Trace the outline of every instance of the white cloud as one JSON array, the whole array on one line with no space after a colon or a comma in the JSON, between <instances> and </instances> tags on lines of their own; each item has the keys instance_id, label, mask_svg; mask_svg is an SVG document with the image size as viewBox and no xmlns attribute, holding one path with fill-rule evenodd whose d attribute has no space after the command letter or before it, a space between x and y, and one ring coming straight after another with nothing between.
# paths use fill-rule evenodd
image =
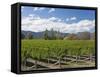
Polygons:
<instances>
[{"instance_id":1,"label":"white cloud","mask_svg":"<svg viewBox=\"0 0 100 77\"><path fill-rule=\"evenodd\" d=\"M35 6L34 11L37 11L38 9L38 7L36 7Z\"/></svg>"},{"instance_id":2,"label":"white cloud","mask_svg":"<svg viewBox=\"0 0 100 77\"><path fill-rule=\"evenodd\" d=\"M76 20L78 18L74 17L70 17L72 18L66 18L67 23L69 21Z\"/></svg>"},{"instance_id":3,"label":"white cloud","mask_svg":"<svg viewBox=\"0 0 100 77\"><path fill-rule=\"evenodd\" d=\"M44 7L34 7L33 10L36 11L41 11L45 9Z\"/></svg>"},{"instance_id":4,"label":"white cloud","mask_svg":"<svg viewBox=\"0 0 100 77\"><path fill-rule=\"evenodd\" d=\"M59 29L60 32L67 33L74 33L86 31L90 31L91 33L91 30L95 29L95 20L89 20L85 19L87 20L82 20L76 23L69 24L62 22L58 22L62 20L55 17L53 17L46 19L48 18L41 18L38 16L35 17L35 15L32 20L30 16L23 18L22 21L22 30L28 31L32 31L36 32L45 31L47 28L49 30L53 28L54 30L58 31Z\"/></svg>"},{"instance_id":5,"label":"white cloud","mask_svg":"<svg viewBox=\"0 0 100 77\"><path fill-rule=\"evenodd\" d=\"M36 15L34 14L29 14L29 17L32 18Z\"/></svg>"},{"instance_id":6,"label":"white cloud","mask_svg":"<svg viewBox=\"0 0 100 77\"><path fill-rule=\"evenodd\" d=\"M57 20L57 18L53 17L49 18L50 22L51 21Z\"/></svg>"},{"instance_id":7,"label":"white cloud","mask_svg":"<svg viewBox=\"0 0 100 77\"><path fill-rule=\"evenodd\" d=\"M63 21L59 18L55 17L52 17L47 20L51 21L55 21L58 22L56 21L60 22Z\"/></svg>"},{"instance_id":8,"label":"white cloud","mask_svg":"<svg viewBox=\"0 0 100 77\"><path fill-rule=\"evenodd\" d=\"M78 18L74 17L71 17L70 20L76 20Z\"/></svg>"},{"instance_id":9,"label":"white cloud","mask_svg":"<svg viewBox=\"0 0 100 77\"><path fill-rule=\"evenodd\" d=\"M56 10L53 8L52 8L47 12L50 13L54 11Z\"/></svg>"},{"instance_id":10,"label":"white cloud","mask_svg":"<svg viewBox=\"0 0 100 77\"><path fill-rule=\"evenodd\" d=\"M33 20L41 19L40 18L38 15L34 14L29 14L29 17L27 17Z\"/></svg>"},{"instance_id":11,"label":"white cloud","mask_svg":"<svg viewBox=\"0 0 100 77\"><path fill-rule=\"evenodd\" d=\"M23 12L24 8L26 7L22 6L21 8L21 12Z\"/></svg>"},{"instance_id":12,"label":"white cloud","mask_svg":"<svg viewBox=\"0 0 100 77\"><path fill-rule=\"evenodd\" d=\"M42 7L38 10L44 10L46 8Z\"/></svg>"},{"instance_id":13,"label":"white cloud","mask_svg":"<svg viewBox=\"0 0 100 77\"><path fill-rule=\"evenodd\" d=\"M22 9L26 7L22 6L21 9L22 7Z\"/></svg>"},{"instance_id":14,"label":"white cloud","mask_svg":"<svg viewBox=\"0 0 100 77\"><path fill-rule=\"evenodd\" d=\"M66 21L69 21L69 18L66 18Z\"/></svg>"}]
</instances>

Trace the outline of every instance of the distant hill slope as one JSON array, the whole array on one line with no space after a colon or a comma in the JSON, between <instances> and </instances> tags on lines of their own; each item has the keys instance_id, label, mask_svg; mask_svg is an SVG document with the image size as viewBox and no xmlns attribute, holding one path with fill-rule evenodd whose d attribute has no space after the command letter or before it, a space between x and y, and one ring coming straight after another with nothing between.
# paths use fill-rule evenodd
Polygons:
<instances>
[{"instance_id":1,"label":"distant hill slope","mask_svg":"<svg viewBox=\"0 0 100 77\"><path fill-rule=\"evenodd\" d=\"M38 32L26 31L22 31L20 32L26 36L29 32L30 33L35 37L33 38L43 38L44 36L44 31L42 32ZM61 33L59 34L63 37L68 35L70 33ZM48 35L51 35L51 31L48 31Z\"/></svg>"},{"instance_id":2,"label":"distant hill slope","mask_svg":"<svg viewBox=\"0 0 100 77\"><path fill-rule=\"evenodd\" d=\"M32 34L34 38L39 39L44 37L44 32L46 31L38 32L26 31L22 31L20 32L26 36L29 32L30 33ZM79 39L80 38L86 37L86 33L85 35L84 32L79 32L75 35L77 35ZM64 38L65 37L66 37L72 33L63 33L59 32L59 35ZM90 39L94 39L95 37L95 33L93 33L87 32L87 33L90 38ZM48 35L51 36L52 32L50 31L48 31ZM56 32L58 31L53 31Z\"/></svg>"}]
</instances>

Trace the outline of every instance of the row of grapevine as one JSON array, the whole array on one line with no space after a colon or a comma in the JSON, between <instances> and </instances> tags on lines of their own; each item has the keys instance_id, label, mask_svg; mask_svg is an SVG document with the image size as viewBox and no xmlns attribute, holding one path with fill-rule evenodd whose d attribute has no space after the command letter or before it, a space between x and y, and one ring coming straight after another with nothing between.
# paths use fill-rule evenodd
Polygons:
<instances>
[{"instance_id":1,"label":"row of grapevine","mask_svg":"<svg viewBox=\"0 0 100 77\"><path fill-rule=\"evenodd\" d=\"M85 55L90 57L95 55L95 48L92 44L91 46L90 44L85 46L80 44L79 42L79 44L75 46L76 45L69 44L69 45L65 43L62 45L61 46L59 42L59 45L57 41L56 44L51 43L51 45L50 43L51 41L48 42L49 44L45 45L46 44L40 41L38 45L38 43L32 43L34 42L28 43L30 42L25 43L25 42L26 41L22 42L21 53L21 60L22 64L26 65L26 62L27 58L31 58L36 61L38 61L36 60L40 61L44 59L46 59L48 61L48 65L51 58L56 58L58 61L60 68L61 66L61 61L64 57L69 55L72 56L76 56L76 63L77 61L80 56L84 56Z\"/></svg>"},{"instance_id":2,"label":"row of grapevine","mask_svg":"<svg viewBox=\"0 0 100 77\"><path fill-rule=\"evenodd\" d=\"M59 59L63 57L64 56L70 55L73 56L77 56L88 55L89 56L90 55L94 55L94 49L92 47L84 48L76 47L78 48L73 47L67 48L62 48L64 47L60 48L55 47L57 48L49 48L51 47L45 48L40 48L36 47L38 48L34 47L36 48L32 47L34 48L22 48L22 55L21 53L22 57L22 60L24 60L31 57L31 58L39 60L42 59L48 59L52 57L57 57Z\"/></svg>"}]
</instances>

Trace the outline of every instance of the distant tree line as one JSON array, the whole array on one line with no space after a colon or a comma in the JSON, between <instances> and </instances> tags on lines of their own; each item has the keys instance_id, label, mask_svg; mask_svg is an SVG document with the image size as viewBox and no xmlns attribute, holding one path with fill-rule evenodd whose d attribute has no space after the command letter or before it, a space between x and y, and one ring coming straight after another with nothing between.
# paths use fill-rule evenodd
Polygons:
<instances>
[{"instance_id":1,"label":"distant tree line","mask_svg":"<svg viewBox=\"0 0 100 77\"><path fill-rule=\"evenodd\" d=\"M45 30L44 35L44 39L47 40L54 40L58 39L63 40L94 40L95 38L95 31L94 33L86 32L78 32L77 34L73 33L69 33L68 35L64 36L63 37L59 31L55 31L52 29L51 28L50 32L47 30ZM49 34L51 31L51 35Z\"/></svg>"},{"instance_id":2,"label":"distant tree line","mask_svg":"<svg viewBox=\"0 0 100 77\"><path fill-rule=\"evenodd\" d=\"M62 35L61 32L57 31L54 31L53 28L52 29L48 31L47 28L43 33L43 37L39 38L39 39L52 40L94 40L95 38L95 32L92 33L88 32L83 32L73 33L69 33L66 35ZM21 38L24 39L37 39L34 35L34 34L31 33L33 32L28 32L26 33L21 33Z\"/></svg>"}]
</instances>

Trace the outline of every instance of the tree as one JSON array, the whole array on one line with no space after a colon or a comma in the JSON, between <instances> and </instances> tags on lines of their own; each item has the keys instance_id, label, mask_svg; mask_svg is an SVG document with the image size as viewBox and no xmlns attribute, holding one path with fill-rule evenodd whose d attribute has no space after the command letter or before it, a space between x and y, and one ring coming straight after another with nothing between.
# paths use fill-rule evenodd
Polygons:
<instances>
[{"instance_id":1,"label":"tree","mask_svg":"<svg viewBox=\"0 0 100 77\"><path fill-rule=\"evenodd\" d=\"M55 32L52 27L51 32L51 38L52 40L56 39Z\"/></svg>"},{"instance_id":2,"label":"tree","mask_svg":"<svg viewBox=\"0 0 100 77\"><path fill-rule=\"evenodd\" d=\"M48 30L46 29L44 33L44 39L47 40L48 38Z\"/></svg>"},{"instance_id":3,"label":"tree","mask_svg":"<svg viewBox=\"0 0 100 77\"><path fill-rule=\"evenodd\" d=\"M28 32L26 36L26 39L33 39L34 38L31 32Z\"/></svg>"},{"instance_id":4,"label":"tree","mask_svg":"<svg viewBox=\"0 0 100 77\"><path fill-rule=\"evenodd\" d=\"M78 35L79 39L82 40L89 40L90 38L90 32L79 32Z\"/></svg>"},{"instance_id":5,"label":"tree","mask_svg":"<svg viewBox=\"0 0 100 77\"><path fill-rule=\"evenodd\" d=\"M25 36L22 32L21 34L21 39L24 39L25 37Z\"/></svg>"},{"instance_id":6,"label":"tree","mask_svg":"<svg viewBox=\"0 0 100 77\"><path fill-rule=\"evenodd\" d=\"M56 39L63 39L63 37L62 37L60 32L58 31L60 30L58 30L55 35Z\"/></svg>"},{"instance_id":7,"label":"tree","mask_svg":"<svg viewBox=\"0 0 100 77\"><path fill-rule=\"evenodd\" d=\"M90 37L91 40L95 40L95 32L93 33L91 33L91 39Z\"/></svg>"},{"instance_id":8,"label":"tree","mask_svg":"<svg viewBox=\"0 0 100 77\"><path fill-rule=\"evenodd\" d=\"M63 37L61 37L61 35L59 31L54 31L53 27L49 32L47 29L44 31L44 39L47 40L49 39L50 40L63 39Z\"/></svg>"},{"instance_id":9,"label":"tree","mask_svg":"<svg viewBox=\"0 0 100 77\"><path fill-rule=\"evenodd\" d=\"M63 39L74 40L78 40L78 38L76 34L69 34L68 36Z\"/></svg>"}]
</instances>

